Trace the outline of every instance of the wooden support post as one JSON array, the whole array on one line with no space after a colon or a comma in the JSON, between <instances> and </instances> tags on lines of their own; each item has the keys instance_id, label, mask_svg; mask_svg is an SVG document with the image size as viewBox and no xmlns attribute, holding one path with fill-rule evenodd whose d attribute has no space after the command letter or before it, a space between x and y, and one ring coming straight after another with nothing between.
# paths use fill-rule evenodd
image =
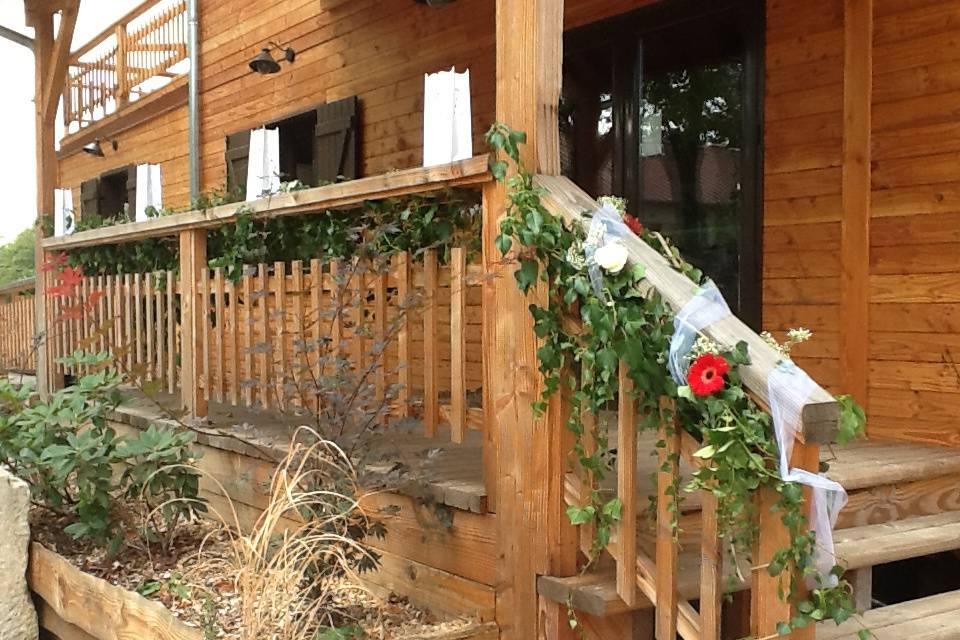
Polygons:
<instances>
[{"instance_id":1,"label":"wooden support post","mask_svg":"<svg viewBox=\"0 0 960 640\"><path fill-rule=\"evenodd\" d=\"M841 292L840 357L841 387L866 408L868 397L870 269L871 136L873 9L873 0L844 0L843 146L841 241Z\"/></svg>"},{"instance_id":2,"label":"wooden support post","mask_svg":"<svg viewBox=\"0 0 960 640\"><path fill-rule=\"evenodd\" d=\"M206 276L207 259L206 254L206 230L187 230L181 232L179 240L180 247L181 303L182 330L181 361L182 365L181 390L183 405L190 417L203 417L207 415L207 403L200 383L200 373L202 362L207 356L202 350L202 338L204 318L201 313L200 278Z\"/></svg>"},{"instance_id":3,"label":"wooden support post","mask_svg":"<svg viewBox=\"0 0 960 640\"><path fill-rule=\"evenodd\" d=\"M116 94L117 108L119 109L127 105L129 98L130 89L127 68L128 46L128 41L125 23L120 23L115 26L116 47Z\"/></svg>"},{"instance_id":4,"label":"wooden support post","mask_svg":"<svg viewBox=\"0 0 960 640\"><path fill-rule=\"evenodd\" d=\"M538 574L569 575L575 568L575 549L570 536L558 532L569 524L560 508L567 452L555 447L566 427L556 417L564 412L550 411L537 417L532 408L542 389L536 353L538 345L528 307L535 299L543 301L542 290L526 297L517 289L513 274L515 261L501 258L494 242L506 207L506 193L502 184L485 187L483 219L483 258L486 271L483 315L484 335L485 428L497 446L496 505L498 520L497 548L501 573L497 588L497 619L503 640L525 640L547 637L538 610L536 579ZM562 66L563 0L496 0L496 119L526 133L528 142L521 151L527 170L553 175L559 174L558 106Z\"/></svg>"},{"instance_id":5,"label":"wooden support post","mask_svg":"<svg viewBox=\"0 0 960 640\"><path fill-rule=\"evenodd\" d=\"M656 556L656 593L655 634L656 640L675 640L678 630L678 546L674 529L675 514L679 514L679 504L676 511L670 509L670 504L678 500L680 443L681 434L673 416L675 408L671 402L662 399L659 439L666 444L658 450L659 462L657 477L657 507L655 552Z\"/></svg>"},{"instance_id":6,"label":"wooden support post","mask_svg":"<svg viewBox=\"0 0 960 640\"><path fill-rule=\"evenodd\" d=\"M779 495L772 489L764 488L757 493L758 507L758 526L759 534L753 556L751 599L751 632L754 637L761 638L777 634L777 623L790 621L794 613L790 604L780 599L779 594L781 590L785 593L789 591L789 577L786 573L778 577L771 577L767 569L774 554L779 550L788 546L790 541L789 531L781 521L782 513L774 510ZM816 471L819 467L819 446L815 444L805 444L798 441L794 446L790 467ZM816 625L809 625L804 629L799 629L786 636L791 640L814 640ZM809 518L810 491L805 488L806 509Z\"/></svg>"}]
</instances>

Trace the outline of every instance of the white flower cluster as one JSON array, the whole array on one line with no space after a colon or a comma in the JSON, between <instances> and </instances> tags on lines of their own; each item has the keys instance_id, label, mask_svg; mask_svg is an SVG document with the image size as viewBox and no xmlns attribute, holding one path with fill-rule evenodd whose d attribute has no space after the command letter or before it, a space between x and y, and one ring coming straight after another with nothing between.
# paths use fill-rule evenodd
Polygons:
<instances>
[{"instance_id":1,"label":"white flower cluster","mask_svg":"<svg viewBox=\"0 0 960 640\"><path fill-rule=\"evenodd\" d=\"M801 343L806 342L811 339L813 333L809 330L801 327L788 330L787 335L787 340L781 344L769 331L761 332L760 337L769 345L781 354L784 358L789 359L791 355L792 348Z\"/></svg>"},{"instance_id":2,"label":"white flower cluster","mask_svg":"<svg viewBox=\"0 0 960 640\"><path fill-rule=\"evenodd\" d=\"M574 268L581 271L586 268L586 261L582 244L578 242L576 242L569 247L566 256L566 261Z\"/></svg>"},{"instance_id":3,"label":"white flower cluster","mask_svg":"<svg viewBox=\"0 0 960 640\"><path fill-rule=\"evenodd\" d=\"M602 196L598 198L598 202L601 206L605 206L609 205L611 207L621 215L626 211L627 199L615 196Z\"/></svg>"},{"instance_id":4,"label":"white flower cluster","mask_svg":"<svg viewBox=\"0 0 960 640\"><path fill-rule=\"evenodd\" d=\"M721 351L720 345L701 333L687 355L686 360L691 363L702 355L707 354L720 355Z\"/></svg>"}]
</instances>

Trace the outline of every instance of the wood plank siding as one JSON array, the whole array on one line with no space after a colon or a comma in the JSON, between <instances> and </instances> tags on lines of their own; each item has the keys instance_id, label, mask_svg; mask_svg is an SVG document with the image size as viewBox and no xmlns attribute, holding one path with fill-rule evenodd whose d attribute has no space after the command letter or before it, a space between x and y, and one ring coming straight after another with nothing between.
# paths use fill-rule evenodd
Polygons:
<instances>
[{"instance_id":1,"label":"wood plank siding","mask_svg":"<svg viewBox=\"0 0 960 640\"><path fill-rule=\"evenodd\" d=\"M870 176L869 265L864 286L869 287L867 391L871 436L960 444L960 286L960 123L960 39L957 35L960 0L874 0ZM356 95L360 100L362 176L421 164L423 74L452 67L471 71L475 152L483 152L482 135L495 115L495 3L488 0L461 0L438 10L408 0L233 0L201 3L201 183L204 191L224 186L226 136L318 105ZM767 0L764 102L763 326L777 333L798 325L812 329L816 338L795 351L799 363L830 391L844 391L840 364L845 310L841 284L841 226L844 220L844 0ZM187 112L184 105L116 134L119 148L98 159L76 151L59 159L58 185L75 188L74 202L80 202L79 184L107 170L141 162L161 163L165 204L180 207L188 202ZM564 26L569 29L640 7L651 0L566 0ZM246 63L270 39L297 49L297 60L274 76L251 74ZM469 299L467 316L480 313ZM470 340L467 357L480 347Z\"/></svg>"}]
</instances>

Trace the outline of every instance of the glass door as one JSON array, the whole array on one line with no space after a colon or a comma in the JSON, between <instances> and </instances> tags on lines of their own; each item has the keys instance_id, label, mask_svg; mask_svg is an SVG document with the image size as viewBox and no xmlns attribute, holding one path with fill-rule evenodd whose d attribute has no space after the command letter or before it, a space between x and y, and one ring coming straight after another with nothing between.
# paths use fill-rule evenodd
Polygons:
<instances>
[{"instance_id":1,"label":"glass door","mask_svg":"<svg viewBox=\"0 0 960 640\"><path fill-rule=\"evenodd\" d=\"M564 84L561 105L561 146L564 172L594 197L610 193L627 198L629 210L649 228L669 236L691 262L701 267L718 284L733 309L756 327L760 319L760 283L759 62L761 26L756 2L696 3L668 0L653 7L570 33L564 67Z\"/></svg>"}]
</instances>

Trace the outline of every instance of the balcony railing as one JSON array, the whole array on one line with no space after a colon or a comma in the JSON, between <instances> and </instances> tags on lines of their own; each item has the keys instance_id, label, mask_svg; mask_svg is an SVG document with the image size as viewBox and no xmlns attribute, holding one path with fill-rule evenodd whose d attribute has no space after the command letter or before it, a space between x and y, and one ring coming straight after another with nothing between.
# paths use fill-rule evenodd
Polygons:
<instances>
[{"instance_id":1,"label":"balcony railing","mask_svg":"<svg viewBox=\"0 0 960 640\"><path fill-rule=\"evenodd\" d=\"M71 55L63 95L63 116L67 133L74 133L173 81L188 72L186 0L146 0Z\"/></svg>"}]
</instances>

